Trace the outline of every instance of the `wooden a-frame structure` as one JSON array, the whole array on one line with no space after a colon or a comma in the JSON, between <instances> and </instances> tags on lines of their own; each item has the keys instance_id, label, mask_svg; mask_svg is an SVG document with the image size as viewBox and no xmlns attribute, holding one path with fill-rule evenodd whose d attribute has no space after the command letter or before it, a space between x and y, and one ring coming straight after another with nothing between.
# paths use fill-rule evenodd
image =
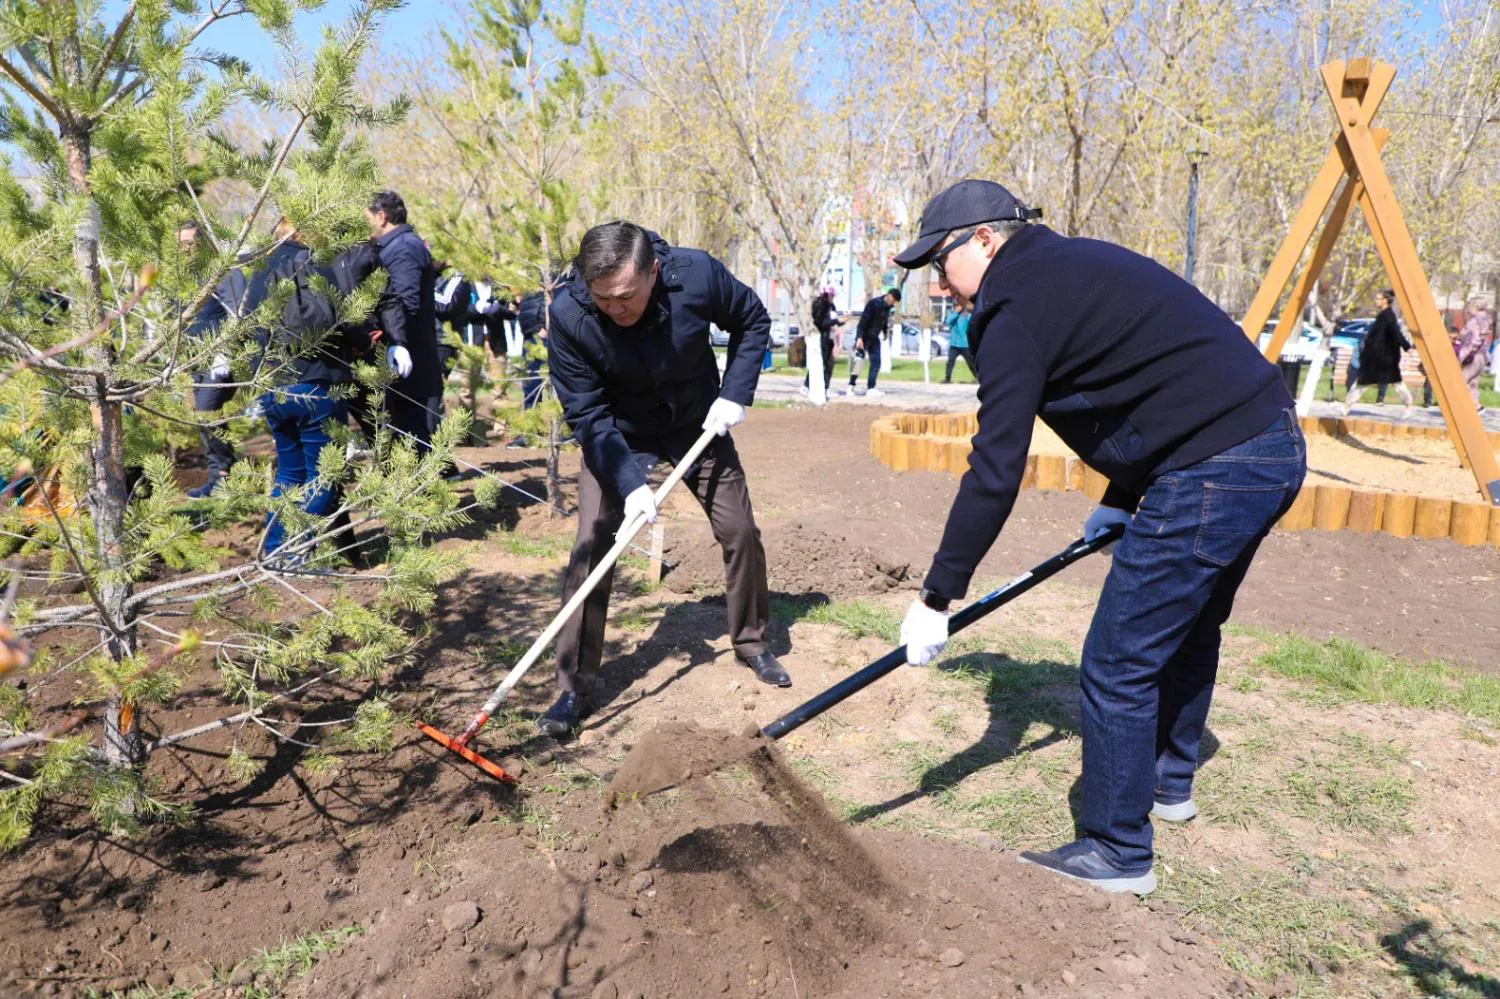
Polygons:
<instances>
[{"instance_id":1,"label":"wooden a-frame structure","mask_svg":"<svg viewBox=\"0 0 1500 999\"><path fill-rule=\"evenodd\" d=\"M1370 125L1397 72L1391 64L1363 58L1347 63L1335 60L1320 69L1341 130L1308 191L1243 320L1243 330L1253 340L1257 340L1325 213L1328 217L1310 258L1283 308L1264 356L1275 362L1290 335L1354 205L1358 204L1407 322L1462 464L1473 471L1481 494L1492 507L1500 507L1500 468L1471 398L1379 152L1390 135L1387 131Z\"/></svg>"}]
</instances>

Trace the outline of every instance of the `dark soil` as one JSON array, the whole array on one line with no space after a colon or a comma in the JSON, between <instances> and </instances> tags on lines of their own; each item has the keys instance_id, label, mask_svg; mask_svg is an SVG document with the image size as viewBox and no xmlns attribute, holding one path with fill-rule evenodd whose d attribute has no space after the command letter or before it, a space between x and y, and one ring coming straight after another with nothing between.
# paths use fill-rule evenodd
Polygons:
<instances>
[{"instance_id":1,"label":"dark soil","mask_svg":"<svg viewBox=\"0 0 1500 999\"><path fill-rule=\"evenodd\" d=\"M0 996L66 995L195 980L208 961L227 971L259 949L314 931L357 924L366 929L294 985L303 996L804 996L1223 995L1231 986L1213 945L1176 914L1075 889L1016 863L1008 844L967 845L892 829L845 829L798 783L757 753L686 786L603 811L603 784L656 724L693 719L732 730L776 717L841 676L841 668L780 645L798 685L792 690L764 688L730 656L721 603L638 595L653 624L645 637L610 628L606 658L607 701L580 740L560 745L533 736L528 717L552 698L550 670L539 666L516 691L517 720L492 720L479 748L521 771L521 787L509 790L409 729L390 755L352 758L343 770L314 777L298 767L307 750L247 731L239 742L264 768L246 784L226 772L231 729L155 755L147 775L163 796L195 807L185 825L127 843L100 836L83 808L46 804L31 842L0 861ZM933 474L894 475L865 454L870 409L758 410L737 434L768 552L772 590L783 597L839 599L914 586L937 544L956 479ZM1492 669L1500 659L1494 551L1368 535L1273 535L1244 587L1234 619L1321 637L1340 633L1398 654L1435 655ZM444 587L417 657L384 677L380 689L449 730L459 729L510 664L510 644L528 644L555 611L562 557L511 556L486 540L494 529L570 537L572 520L552 521L522 499L443 543L479 545L470 571ZM1056 552L1076 536L1090 505L1081 495L1028 492L976 579L999 580ZM718 593L723 567L700 514L669 524L673 588ZM148 722L166 733L225 714L213 675L206 673ZM372 687L315 687L283 714L315 721L347 717ZM465 457L540 495L541 454L486 448ZM888 724L901 689L894 678L843 715L866 728ZM64 717L79 690L57 685L39 711L39 725ZM1067 571L1067 586L1098 586L1109 563L1092 558ZM631 573L616 573L616 600L632 595Z\"/></svg>"}]
</instances>

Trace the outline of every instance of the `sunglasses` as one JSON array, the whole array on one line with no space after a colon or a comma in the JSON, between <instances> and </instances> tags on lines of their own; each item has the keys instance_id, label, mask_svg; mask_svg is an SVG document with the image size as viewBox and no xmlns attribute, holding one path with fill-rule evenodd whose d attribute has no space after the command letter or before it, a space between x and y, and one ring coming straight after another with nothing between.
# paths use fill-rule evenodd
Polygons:
<instances>
[{"instance_id":1,"label":"sunglasses","mask_svg":"<svg viewBox=\"0 0 1500 999\"><path fill-rule=\"evenodd\" d=\"M946 281L946 273L944 260L951 252L971 239L977 231L977 227L970 229L962 236L944 247L930 259L930 263L939 278Z\"/></svg>"}]
</instances>

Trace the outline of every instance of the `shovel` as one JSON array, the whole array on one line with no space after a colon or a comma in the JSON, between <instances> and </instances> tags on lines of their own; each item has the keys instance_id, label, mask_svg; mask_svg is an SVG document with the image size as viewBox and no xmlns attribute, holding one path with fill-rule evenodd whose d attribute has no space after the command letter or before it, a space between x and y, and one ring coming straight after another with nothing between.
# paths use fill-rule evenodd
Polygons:
<instances>
[{"instance_id":1,"label":"shovel","mask_svg":"<svg viewBox=\"0 0 1500 999\"><path fill-rule=\"evenodd\" d=\"M513 785L516 781L504 769L469 748L471 741L529 669L538 660L560 631L614 565L647 521L646 516L638 514L624 523L616 536L616 541L579 588L496 688L490 697L458 737L454 738L427 724L418 721L417 727L421 732L497 779ZM654 502L659 511L671 492L714 439L716 432L710 429L704 431L654 494Z\"/></svg>"},{"instance_id":2,"label":"shovel","mask_svg":"<svg viewBox=\"0 0 1500 999\"><path fill-rule=\"evenodd\" d=\"M981 619L1073 563L1117 541L1123 533L1123 527L1117 525L1090 541L1076 540L1062 551L951 615L949 621L949 636ZM761 729L761 734L772 740L780 739L907 662L907 649L903 645L800 705Z\"/></svg>"},{"instance_id":3,"label":"shovel","mask_svg":"<svg viewBox=\"0 0 1500 999\"><path fill-rule=\"evenodd\" d=\"M757 731L752 725L740 736L697 729L687 734L691 742L652 745L650 740L661 730L647 735L617 773L612 782L609 799L612 806L617 800L655 794L742 760L767 747L763 739L779 740L907 662L907 647L900 646ZM1061 552L952 614L949 619L949 635L955 634L1079 560L1110 545L1123 535L1123 527L1117 525L1092 540L1077 539ZM654 765L653 760L670 756L673 765L666 768Z\"/></svg>"}]
</instances>

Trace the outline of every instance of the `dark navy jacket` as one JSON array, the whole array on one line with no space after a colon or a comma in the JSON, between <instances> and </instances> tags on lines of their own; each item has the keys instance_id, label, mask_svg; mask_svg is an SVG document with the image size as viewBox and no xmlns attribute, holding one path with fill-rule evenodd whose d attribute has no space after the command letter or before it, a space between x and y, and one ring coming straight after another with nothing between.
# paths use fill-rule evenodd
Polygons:
<instances>
[{"instance_id":1,"label":"dark navy jacket","mask_svg":"<svg viewBox=\"0 0 1500 999\"><path fill-rule=\"evenodd\" d=\"M551 377L568 422L581 442L585 463L601 484L623 497L647 482L640 455L676 463L696 439L712 402L720 396L748 407L752 403L769 337L770 317L754 292L705 251L672 247L652 233L661 275L643 318L633 327L620 328L594 306L583 281L573 272L553 298L548 348ZM722 385L709 337L710 322L729 333L728 361Z\"/></svg>"},{"instance_id":2,"label":"dark navy jacket","mask_svg":"<svg viewBox=\"0 0 1500 999\"><path fill-rule=\"evenodd\" d=\"M442 391L443 375L437 348L437 325L434 294L436 273L428 247L408 224L401 224L375 240L380 266L387 271L388 280L378 311L380 326L384 331L386 344L405 345L411 355L413 367L410 376L392 383L391 388L420 402Z\"/></svg>"},{"instance_id":3,"label":"dark navy jacket","mask_svg":"<svg viewBox=\"0 0 1500 999\"><path fill-rule=\"evenodd\" d=\"M856 336L864 342L864 349L877 351L881 349L880 339L888 330L889 322L892 306L886 302L884 293L871 299L864 308L857 323Z\"/></svg>"},{"instance_id":4,"label":"dark navy jacket","mask_svg":"<svg viewBox=\"0 0 1500 999\"><path fill-rule=\"evenodd\" d=\"M964 596L975 568L999 534L1017 495L1037 415L1085 462L1111 479L1104 503L1132 510L1155 477L1213 456L1258 434L1293 403L1276 368L1264 359L1239 327L1193 286L1150 259L1107 242L1061 236L1042 225L1029 225L1006 241L984 274L968 334L979 374L979 424L970 458L926 584L951 599Z\"/></svg>"}]
</instances>

